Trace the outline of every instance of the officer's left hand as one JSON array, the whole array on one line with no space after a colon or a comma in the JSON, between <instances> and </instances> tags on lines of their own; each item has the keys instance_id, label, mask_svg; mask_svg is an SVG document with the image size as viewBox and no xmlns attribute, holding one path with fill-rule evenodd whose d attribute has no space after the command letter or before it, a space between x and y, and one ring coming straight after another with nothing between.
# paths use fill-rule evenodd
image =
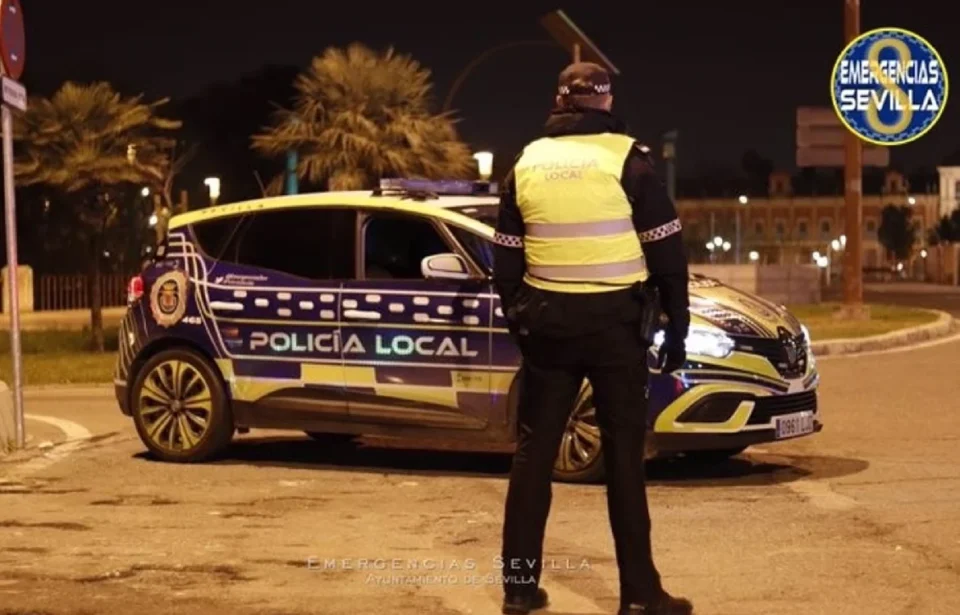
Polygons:
<instances>
[{"instance_id":1,"label":"officer's left hand","mask_svg":"<svg viewBox=\"0 0 960 615\"><path fill-rule=\"evenodd\" d=\"M660 346L658 357L658 367L662 373L667 374L674 372L681 368L686 361L685 342L676 343L672 340L668 339Z\"/></svg>"}]
</instances>

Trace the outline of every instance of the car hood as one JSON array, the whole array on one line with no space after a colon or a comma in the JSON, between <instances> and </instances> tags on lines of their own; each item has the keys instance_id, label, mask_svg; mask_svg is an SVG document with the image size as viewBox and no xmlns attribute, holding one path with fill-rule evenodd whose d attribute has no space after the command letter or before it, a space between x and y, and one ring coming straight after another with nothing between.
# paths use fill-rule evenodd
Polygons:
<instances>
[{"instance_id":1,"label":"car hood","mask_svg":"<svg viewBox=\"0 0 960 615\"><path fill-rule=\"evenodd\" d=\"M738 290L708 278L692 278L689 285L691 322L699 324L714 326L731 335L736 335L778 338L781 330L785 330L795 336L802 333L799 321L783 307L755 295Z\"/></svg>"}]
</instances>

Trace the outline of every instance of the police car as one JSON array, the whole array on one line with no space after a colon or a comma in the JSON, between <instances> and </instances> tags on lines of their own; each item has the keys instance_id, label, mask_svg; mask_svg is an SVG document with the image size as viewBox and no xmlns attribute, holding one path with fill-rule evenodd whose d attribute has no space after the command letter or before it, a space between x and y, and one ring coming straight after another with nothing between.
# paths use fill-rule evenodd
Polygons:
<instances>
[{"instance_id":1,"label":"police car","mask_svg":"<svg viewBox=\"0 0 960 615\"><path fill-rule=\"evenodd\" d=\"M492 250L497 201L494 184L392 180L373 191L291 195L212 207L174 216L153 260L129 285L129 308L122 322L115 385L121 411L132 417L141 440L154 456L170 462L205 461L224 451L236 431L260 428L299 430L315 436L334 434L413 439L482 450L509 450L516 438L517 373L521 357L508 332L499 299L491 283ZM696 275L690 281L692 322L687 343L689 361L673 375L652 373L649 389L649 455L729 456L752 444L809 435L821 429L817 405L818 377L807 331L784 308ZM583 384L555 463L555 477L570 481L592 481L602 476L602 451L590 386Z\"/></svg>"}]
</instances>

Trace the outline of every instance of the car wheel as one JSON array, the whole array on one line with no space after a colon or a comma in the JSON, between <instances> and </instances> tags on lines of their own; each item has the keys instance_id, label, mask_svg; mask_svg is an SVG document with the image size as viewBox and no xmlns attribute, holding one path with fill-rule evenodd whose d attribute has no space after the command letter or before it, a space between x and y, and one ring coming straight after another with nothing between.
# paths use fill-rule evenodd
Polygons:
<instances>
[{"instance_id":1,"label":"car wheel","mask_svg":"<svg viewBox=\"0 0 960 615\"><path fill-rule=\"evenodd\" d=\"M553 475L557 481L581 483L601 481L604 475L603 456L601 446L600 430L596 417L596 409L593 402L592 391L589 385L585 383L579 394L562 439L558 455L554 466Z\"/></svg>"},{"instance_id":2,"label":"car wheel","mask_svg":"<svg viewBox=\"0 0 960 615\"><path fill-rule=\"evenodd\" d=\"M685 452L683 456L687 459L700 463L717 463L722 462L745 451L747 446L727 449L706 450L692 451Z\"/></svg>"},{"instance_id":3,"label":"car wheel","mask_svg":"<svg viewBox=\"0 0 960 615\"><path fill-rule=\"evenodd\" d=\"M220 453L230 444L234 431L232 413L220 378L214 367L203 357L188 349L178 348L161 352L149 359L138 374L131 392L132 414L138 434L153 456L168 462L199 462L208 460Z\"/></svg>"}]
</instances>

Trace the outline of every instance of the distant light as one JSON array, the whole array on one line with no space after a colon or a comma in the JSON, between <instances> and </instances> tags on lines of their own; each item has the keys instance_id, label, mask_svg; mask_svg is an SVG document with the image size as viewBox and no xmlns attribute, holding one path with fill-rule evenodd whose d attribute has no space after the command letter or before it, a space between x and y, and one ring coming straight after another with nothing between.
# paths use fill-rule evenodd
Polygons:
<instances>
[{"instance_id":1,"label":"distant light","mask_svg":"<svg viewBox=\"0 0 960 615\"><path fill-rule=\"evenodd\" d=\"M817 260L817 265L821 268L826 268L829 264L829 259L825 256L820 256Z\"/></svg>"},{"instance_id":2,"label":"distant light","mask_svg":"<svg viewBox=\"0 0 960 615\"><path fill-rule=\"evenodd\" d=\"M712 241L706 243L706 247L707 249L712 251L715 247L714 243Z\"/></svg>"},{"instance_id":3,"label":"distant light","mask_svg":"<svg viewBox=\"0 0 960 615\"><path fill-rule=\"evenodd\" d=\"M150 188L148 187L143 187L141 191L141 195L144 197L148 197L150 194Z\"/></svg>"},{"instance_id":4,"label":"distant light","mask_svg":"<svg viewBox=\"0 0 960 615\"><path fill-rule=\"evenodd\" d=\"M928 252L926 249L922 249L920 254L922 258L927 258L928 254Z\"/></svg>"},{"instance_id":5,"label":"distant light","mask_svg":"<svg viewBox=\"0 0 960 615\"><path fill-rule=\"evenodd\" d=\"M491 177L492 173L493 157L493 153L488 151L481 151L473 154L473 157L477 162L479 174L482 179L487 180Z\"/></svg>"},{"instance_id":6,"label":"distant light","mask_svg":"<svg viewBox=\"0 0 960 615\"><path fill-rule=\"evenodd\" d=\"M729 251L731 248L732 247L730 242L724 242L722 246L724 251Z\"/></svg>"},{"instance_id":7,"label":"distant light","mask_svg":"<svg viewBox=\"0 0 960 615\"><path fill-rule=\"evenodd\" d=\"M103 254L104 257L109 258L110 256L110 252L108 251L104 251Z\"/></svg>"},{"instance_id":8,"label":"distant light","mask_svg":"<svg viewBox=\"0 0 960 615\"><path fill-rule=\"evenodd\" d=\"M845 246L847 242L847 238L845 234L843 235L841 235L839 239L842 246Z\"/></svg>"},{"instance_id":9,"label":"distant light","mask_svg":"<svg viewBox=\"0 0 960 615\"><path fill-rule=\"evenodd\" d=\"M902 262L897 264L897 271L903 271L904 267L904 265Z\"/></svg>"},{"instance_id":10,"label":"distant light","mask_svg":"<svg viewBox=\"0 0 960 615\"><path fill-rule=\"evenodd\" d=\"M914 205L916 204L916 200L915 197L910 196L912 197L908 197L908 204L910 205Z\"/></svg>"},{"instance_id":11,"label":"distant light","mask_svg":"<svg viewBox=\"0 0 960 615\"><path fill-rule=\"evenodd\" d=\"M148 223L150 227L154 227L159 222L157 214L153 213L149 218Z\"/></svg>"},{"instance_id":12,"label":"distant light","mask_svg":"<svg viewBox=\"0 0 960 615\"><path fill-rule=\"evenodd\" d=\"M147 246L146 249L146 253L152 253L153 249L151 246Z\"/></svg>"},{"instance_id":13,"label":"distant light","mask_svg":"<svg viewBox=\"0 0 960 615\"><path fill-rule=\"evenodd\" d=\"M835 239L831 242L831 246L834 251L839 251L841 247L841 244L839 240Z\"/></svg>"},{"instance_id":14,"label":"distant light","mask_svg":"<svg viewBox=\"0 0 960 615\"><path fill-rule=\"evenodd\" d=\"M821 253L818 251L814 251L812 255L812 260L817 261L821 258Z\"/></svg>"},{"instance_id":15,"label":"distant light","mask_svg":"<svg viewBox=\"0 0 960 615\"><path fill-rule=\"evenodd\" d=\"M747 204L749 200L747 196L745 195L740 195L738 199L740 204L746 205Z\"/></svg>"},{"instance_id":16,"label":"distant light","mask_svg":"<svg viewBox=\"0 0 960 615\"><path fill-rule=\"evenodd\" d=\"M758 261L760 256L758 252L756 251L750 251L749 254L749 260L754 261Z\"/></svg>"},{"instance_id":17,"label":"distant light","mask_svg":"<svg viewBox=\"0 0 960 615\"><path fill-rule=\"evenodd\" d=\"M211 199L215 200L219 198L221 193L221 181L219 177L209 177L204 180L204 184L208 187Z\"/></svg>"},{"instance_id":18,"label":"distant light","mask_svg":"<svg viewBox=\"0 0 960 615\"><path fill-rule=\"evenodd\" d=\"M720 247L723 243L723 238L719 236L715 236L713 240L714 245Z\"/></svg>"}]
</instances>

